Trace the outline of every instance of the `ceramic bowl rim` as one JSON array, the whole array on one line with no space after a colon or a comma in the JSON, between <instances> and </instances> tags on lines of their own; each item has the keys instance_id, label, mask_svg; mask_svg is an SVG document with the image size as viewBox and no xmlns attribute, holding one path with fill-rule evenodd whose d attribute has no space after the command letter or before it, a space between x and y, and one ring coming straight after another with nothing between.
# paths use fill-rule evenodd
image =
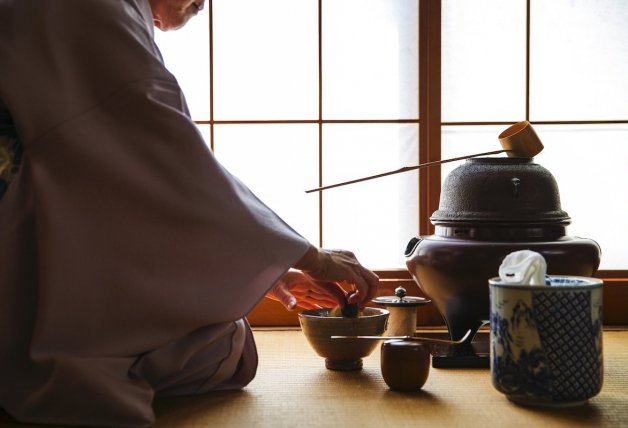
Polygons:
<instances>
[{"instance_id":1,"label":"ceramic bowl rim","mask_svg":"<svg viewBox=\"0 0 628 428\"><path fill-rule=\"evenodd\" d=\"M372 310L376 312L376 313L365 315L361 315L355 318L349 317L345 317L322 316L320 315L322 311L330 311L330 308L314 309L307 309L302 311L297 315L301 318L308 319L322 319L326 320L341 319L349 319L353 320L358 319L370 319L379 317L389 315L390 312L386 309L373 307L367 307L364 309Z\"/></svg>"}]
</instances>

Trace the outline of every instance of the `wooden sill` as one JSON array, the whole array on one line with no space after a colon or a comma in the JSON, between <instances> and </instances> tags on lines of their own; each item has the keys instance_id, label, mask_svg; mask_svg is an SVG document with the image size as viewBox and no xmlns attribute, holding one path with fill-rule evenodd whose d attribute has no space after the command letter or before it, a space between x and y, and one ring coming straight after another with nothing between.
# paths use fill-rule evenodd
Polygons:
<instances>
[{"instance_id":1,"label":"wooden sill","mask_svg":"<svg viewBox=\"0 0 628 428\"><path fill-rule=\"evenodd\" d=\"M600 271L595 276L604 280L604 326L628 326L628 275L628 271ZM253 327L299 327L297 311L288 312L280 303L264 298L247 317ZM421 296L425 297L425 295L410 276L409 272L400 269L389 271L376 271L380 278L380 295L393 295L396 287L403 286L407 291L408 295ZM419 309L417 316L417 327L433 327L444 328L445 324L443 318L434 306L430 304Z\"/></svg>"}]
</instances>

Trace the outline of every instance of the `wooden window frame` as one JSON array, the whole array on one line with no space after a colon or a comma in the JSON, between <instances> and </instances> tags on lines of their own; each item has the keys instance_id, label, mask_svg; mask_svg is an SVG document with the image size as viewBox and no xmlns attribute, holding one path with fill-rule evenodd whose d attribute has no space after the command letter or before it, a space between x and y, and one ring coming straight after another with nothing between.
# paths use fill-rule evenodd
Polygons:
<instances>
[{"instance_id":1,"label":"wooden window frame","mask_svg":"<svg viewBox=\"0 0 628 428\"><path fill-rule=\"evenodd\" d=\"M419 38L419 78L418 104L419 106L418 163L424 163L440 159L441 147L440 77L440 43L440 0L418 0L419 9L418 26ZM425 168L419 170L418 178L419 194L419 208L417 230L421 236L434 233L434 227L428 219L438 207L441 182L440 168ZM281 304L264 298L249 315L248 318L252 325L260 327L291 327L299 325L296 311L288 312ZM414 295L423 295L407 270L399 269L376 271L381 281L380 294L393 294L395 288L401 285ZM440 326L444 324L443 319L435 308L430 304L427 309L420 311L417 321L419 325ZM322 56L320 36L321 32L320 9L319 10L319 62ZM319 117L322 125L322 112L319 110ZM319 71L319 79L323 75ZM322 88L321 81L318 88Z\"/></svg>"},{"instance_id":2,"label":"wooden window frame","mask_svg":"<svg viewBox=\"0 0 628 428\"><path fill-rule=\"evenodd\" d=\"M419 44L419 89L418 94L419 120L366 120L352 121L324 120L322 109L322 0L318 0L318 11L319 103L318 120L293 121L289 120L263 121L218 121L214 119L213 64L213 1L209 0L210 110L209 121L196 121L197 124L209 125L210 148L214 149L214 125L237 124L265 124L310 123L319 125L319 151L322 150L322 126L327 123L419 123L418 142L418 164L441 159L441 126L474 125L511 125L512 122L441 122L441 0L418 0ZM604 325L628 325L628 312L623 308L628 302L628 270L601 270L595 275L604 280ZM418 180L419 194L418 231L420 236L434 234L434 228L429 219L432 213L438 209L441 184L441 171L439 167L419 169ZM299 325L297 311L289 312L279 303L264 298L248 316L249 322L255 327L295 327ZM404 286L410 295L425 295L412 279L409 272L403 269L377 271L381 281L381 294L393 294L396 287ZM530 49L530 0L526 1L526 120L529 120L530 104L530 81L529 77ZM431 304L419 311L417 324L421 326L444 327L443 318ZM570 121L532 122L545 125L580 124L628 124L628 120L611 120L607 121ZM319 217L320 242L322 242L322 213ZM319 163L319 177L322 177L322 159Z\"/></svg>"}]
</instances>

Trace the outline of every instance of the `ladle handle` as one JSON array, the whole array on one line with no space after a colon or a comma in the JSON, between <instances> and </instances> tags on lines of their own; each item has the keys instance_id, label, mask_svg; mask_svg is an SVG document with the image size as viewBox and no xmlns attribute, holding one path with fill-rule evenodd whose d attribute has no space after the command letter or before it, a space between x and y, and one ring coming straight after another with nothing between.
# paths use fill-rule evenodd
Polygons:
<instances>
[{"instance_id":1,"label":"ladle handle","mask_svg":"<svg viewBox=\"0 0 628 428\"><path fill-rule=\"evenodd\" d=\"M361 178L348 181L325 186L304 191L307 193L311 193L342 186L386 176L400 173L434 165L481 156L497 154L506 152L510 150L497 150L493 151L469 155L448 159L429 162L413 166L403 167L399 169L366 177Z\"/></svg>"},{"instance_id":2,"label":"ladle handle","mask_svg":"<svg viewBox=\"0 0 628 428\"><path fill-rule=\"evenodd\" d=\"M331 336L331 339L355 339L378 340L410 340L430 342L444 343L451 344L460 344L464 343L468 340L471 335L472 331L468 330L466 334L462 338L458 340L452 340L433 338L429 337L409 336L339 336Z\"/></svg>"}]
</instances>

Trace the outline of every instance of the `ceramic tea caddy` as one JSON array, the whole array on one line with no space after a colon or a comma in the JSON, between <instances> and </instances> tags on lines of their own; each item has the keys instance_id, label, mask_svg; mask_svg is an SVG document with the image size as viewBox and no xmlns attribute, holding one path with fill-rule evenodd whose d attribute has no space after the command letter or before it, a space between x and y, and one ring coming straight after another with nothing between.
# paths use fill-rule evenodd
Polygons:
<instances>
[{"instance_id":1,"label":"ceramic tea caddy","mask_svg":"<svg viewBox=\"0 0 628 428\"><path fill-rule=\"evenodd\" d=\"M430 346L429 342L400 340L390 340L382 343L381 350L381 372L385 382L391 390L403 392L419 391L425 383L429 375L430 363Z\"/></svg>"},{"instance_id":2,"label":"ceramic tea caddy","mask_svg":"<svg viewBox=\"0 0 628 428\"><path fill-rule=\"evenodd\" d=\"M430 300L422 297L410 296L406 296L406 289L402 287L396 287L394 296L380 296L371 301L378 305L384 306L390 313L388 324L384 336L413 336L416 330L417 318L417 308L426 304L430 303Z\"/></svg>"}]
</instances>

